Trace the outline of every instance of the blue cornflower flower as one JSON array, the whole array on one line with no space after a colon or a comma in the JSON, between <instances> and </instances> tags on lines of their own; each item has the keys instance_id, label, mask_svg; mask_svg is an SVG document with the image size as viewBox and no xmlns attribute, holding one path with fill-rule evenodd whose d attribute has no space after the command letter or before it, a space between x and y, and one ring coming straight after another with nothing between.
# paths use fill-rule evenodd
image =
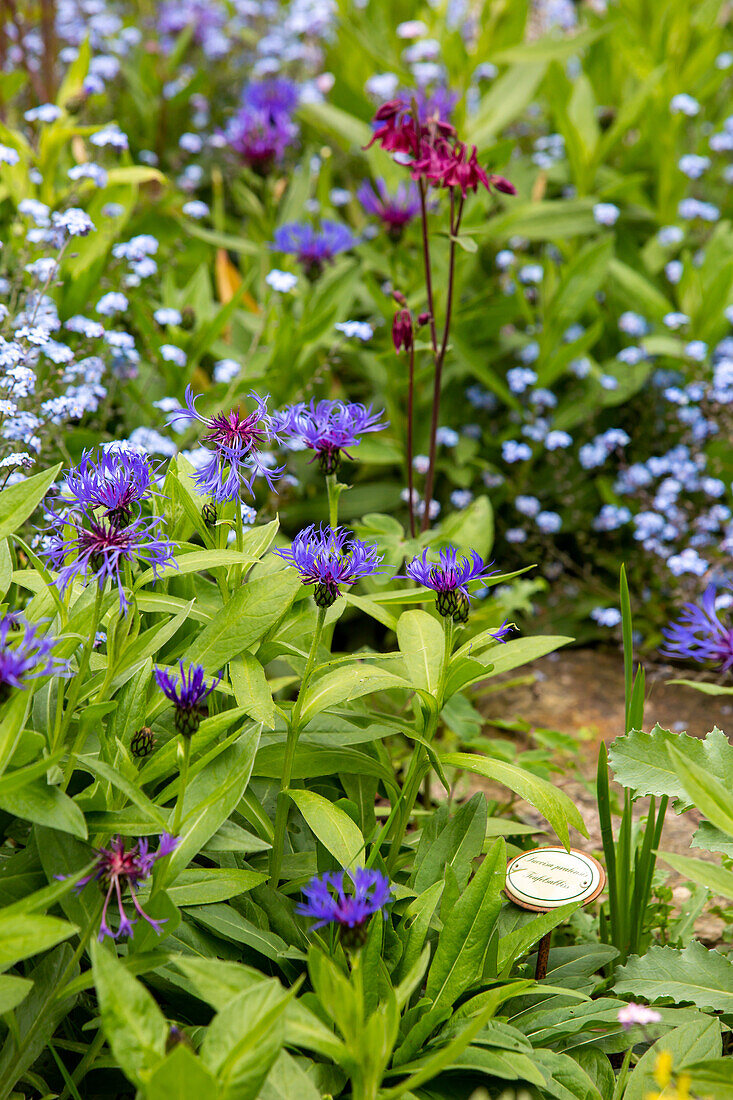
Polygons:
<instances>
[{"instance_id":1,"label":"blue cornflower flower","mask_svg":"<svg viewBox=\"0 0 733 1100\"><path fill-rule=\"evenodd\" d=\"M325 399L318 402L311 400L310 404L298 403L283 410L273 416L277 432L313 450L323 472L328 475L337 472L340 465L342 451L351 458L347 448L357 446L360 442L360 436L365 433L383 430L390 422L381 420L385 410L374 413L371 406Z\"/></svg>"},{"instance_id":2,"label":"blue cornflower flower","mask_svg":"<svg viewBox=\"0 0 733 1100\"><path fill-rule=\"evenodd\" d=\"M182 659L179 663L180 675L180 684L178 673L173 674L169 668L156 667L154 674L157 683L164 694L175 706L175 728L185 737L189 737L198 730L201 720L208 716L208 707L204 701L216 688L221 681L220 674L207 686L203 667L197 664L190 665L187 672Z\"/></svg>"},{"instance_id":3,"label":"blue cornflower flower","mask_svg":"<svg viewBox=\"0 0 733 1100\"><path fill-rule=\"evenodd\" d=\"M346 225L328 220L323 220L318 228L305 224L292 223L280 227L275 232L273 248L278 251L295 255L310 280L319 276L327 262L332 262L335 256L354 247L357 242L353 233Z\"/></svg>"},{"instance_id":4,"label":"blue cornflower flower","mask_svg":"<svg viewBox=\"0 0 733 1100\"><path fill-rule=\"evenodd\" d=\"M405 228L420 212L420 198L418 188L414 181L400 183L394 194L390 194L383 179L376 179L374 186L365 180L358 189L356 197L366 213L379 219L392 240L399 240Z\"/></svg>"},{"instance_id":5,"label":"blue cornflower flower","mask_svg":"<svg viewBox=\"0 0 733 1100\"><path fill-rule=\"evenodd\" d=\"M307 900L296 906L296 913L315 919L313 931L332 923L338 925L342 940L346 946L362 946L366 939L367 923L373 915L380 912L386 921L386 906L393 900L389 880L379 871L363 868L358 868L348 872L351 888L347 894L344 881L345 872L327 873L312 879L302 892Z\"/></svg>"},{"instance_id":6,"label":"blue cornflower flower","mask_svg":"<svg viewBox=\"0 0 733 1100\"><path fill-rule=\"evenodd\" d=\"M70 470L66 475L62 492L63 502L84 510L101 510L105 518L115 525L129 522L134 506L154 495L160 495L155 486L159 471L151 465L148 456L122 448L99 451L95 456L92 450L84 451L77 467Z\"/></svg>"},{"instance_id":7,"label":"blue cornflower flower","mask_svg":"<svg viewBox=\"0 0 733 1100\"><path fill-rule=\"evenodd\" d=\"M58 572L57 585L62 593L74 580L83 578L86 583L95 577L101 591L108 578L118 587L120 611L124 613L129 603L124 591L121 569L138 561L151 568L155 578L163 567L175 563L173 544L160 533L161 519L138 516L122 524L96 516L89 511L70 508L67 512L55 516L58 524L47 531L47 545L41 553ZM70 526L72 534L66 534Z\"/></svg>"},{"instance_id":8,"label":"blue cornflower flower","mask_svg":"<svg viewBox=\"0 0 733 1100\"><path fill-rule=\"evenodd\" d=\"M224 132L224 137L232 149L239 154L246 163L258 173L263 174L271 168L273 164L282 162L288 149L295 144L300 130L286 109L276 109L274 104L266 104L258 95L247 98L239 111L229 122Z\"/></svg>"},{"instance_id":9,"label":"blue cornflower flower","mask_svg":"<svg viewBox=\"0 0 733 1100\"><path fill-rule=\"evenodd\" d=\"M31 680L53 675L66 676L71 675L68 661L50 656L57 641L54 637L38 634L37 625L27 621L21 613L6 614L0 621L0 704L9 698L12 688L24 689ZM23 633L13 645L12 636L23 629Z\"/></svg>"},{"instance_id":10,"label":"blue cornflower flower","mask_svg":"<svg viewBox=\"0 0 733 1100\"><path fill-rule=\"evenodd\" d=\"M165 919L154 919L143 910L136 895L135 888L139 882L148 879L156 861L172 853L179 842L179 838L163 833L159 839L157 852L150 852L147 838L141 838L127 850L123 839L118 836L113 838L109 848L100 848L95 850L97 856L94 869L76 884L77 893L92 880L100 881L107 890L103 907L98 938L100 942L107 936L113 939L132 935L136 918L129 919L124 907L122 892L127 886L135 911L159 934ZM119 917L117 930L112 930L107 922L107 910L114 892L116 898Z\"/></svg>"},{"instance_id":11,"label":"blue cornflower flower","mask_svg":"<svg viewBox=\"0 0 733 1100\"><path fill-rule=\"evenodd\" d=\"M733 666L733 627L725 627L718 617L716 607L716 587L712 583L706 589L701 601L702 607L692 603L684 604L679 620L662 630L667 642L660 652L667 657L692 659L698 662L714 661L721 671L729 671Z\"/></svg>"},{"instance_id":12,"label":"blue cornflower flower","mask_svg":"<svg viewBox=\"0 0 733 1100\"><path fill-rule=\"evenodd\" d=\"M259 110L266 111L273 115L289 115L293 113L298 104L300 95L298 87L293 81L283 77L276 77L259 81L251 81L245 87L242 94L242 104Z\"/></svg>"},{"instance_id":13,"label":"blue cornflower flower","mask_svg":"<svg viewBox=\"0 0 733 1100\"><path fill-rule=\"evenodd\" d=\"M267 397L262 399L253 393L249 395L256 405L251 413L243 415L239 409L207 417L197 412L192 386L187 386L185 396L187 407L175 410L168 415L169 424L179 420L198 421L210 430L203 438L203 443L210 445L211 459L193 476L198 489L218 502L235 500L240 494L243 485L253 496L253 484L256 476L263 476L271 489L275 490L274 481L282 475L284 467L272 468L260 450L262 445L276 438L273 420L267 410Z\"/></svg>"},{"instance_id":14,"label":"blue cornflower flower","mask_svg":"<svg viewBox=\"0 0 733 1100\"><path fill-rule=\"evenodd\" d=\"M304 584L314 584L314 600L319 607L326 608L332 605L341 593L339 585L352 585L357 580L377 572L383 556L379 555L377 546L363 543L342 527L334 528L311 525L296 534L291 548L274 552L299 571Z\"/></svg>"},{"instance_id":15,"label":"blue cornflower flower","mask_svg":"<svg viewBox=\"0 0 733 1100\"><path fill-rule=\"evenodd\" d=\"M473 580L483 580L499 571L490 569L491 563L485 563L479 554L473 550L471 560L465 557L458 558L458 552L453 546L440 551L438 564L427 560L427 548L422 554L406 564L406 576L436 592L436 608L443 617L452 617L455 622L466 622L468 615L470 596L467 586Z\"/></svg>"}]
</instances>

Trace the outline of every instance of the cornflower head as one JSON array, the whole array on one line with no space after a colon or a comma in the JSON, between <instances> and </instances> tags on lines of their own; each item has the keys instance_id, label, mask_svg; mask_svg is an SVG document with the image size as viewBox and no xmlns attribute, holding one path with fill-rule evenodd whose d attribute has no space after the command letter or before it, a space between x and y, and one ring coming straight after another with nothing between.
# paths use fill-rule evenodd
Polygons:
<instances>
[{"instance_id":1,"label":"cornflower head","mask_svg":"<svg viewBox=\"0 0 733 1100\"><path fill-rule=\"evenodd\" d=\"M264 477L269 487L274 490L274 481L281 476L284 468L272 468L260 450L264 444L276 439L273 420L267 410L267 398L262 399L253 393L249 395L255 406L252 412L243 414L240 408L206 417L196 410L196 398L190 384L185 391L186 408L180 408L169 413L168 420L172 424L180 420L200 423L209 429L202 441L211 451L211 459L195 474L194 479L198 489L218 502L231 501L239 497L243 486L253 495L253 482L258 475Z\"/></svg>"},{"instance_id":2,"label":"cornflower head","mask_svg":"<svg viewBox=\"0 0 733 1100\"><path fill-rule=\"evenodd\" d=\"M68 661L50 655L58 640L47 635L39 635L36 624L29 623L22 614L13 611L0 619L0 704L9 698L13 688L26 689L30 681L51 675L70 676L71 672Z\"/></svg>"},{"instance_id":3,"label":"cornflower head","mask_svg":"<svg viewBox=\"0 0 733 1100\"><path fill-rule=\"evenodd\" d=\"M134 507L155 495L160 495L155 486L159 471L151 465L148 456L128 449L100 450L95 457L93 450L84 451L77 467L70 470L66 475L62 492L63 502L79 509L102 513L103 517L113 525L125 524L131 519Z\"/></svg>"},{"instance_id":4,"label":"cornflower head","mask_svg":"<svg viewBox=\"0 0 733 1100\"><path fill-rule=\"evenodd\" d=\"M57 585L62 593L75 579L82 579L86 584L95 578L102 591L108 578L118 588L120 612L124 613L129 604L124 588L123 573L137 563L152 569L155 578L166 565L175 564L174 545L160 531L161 519L139 515L123 525L117 520L98 516L89 509L71 507L64 512L53 512L57 525L48 529L46 544L41 553L58 572Z\"/></svg>"},{"instance_id":5,"label":"cornflower head","mask_svg":"<svg viewBox=\"0 0 733 1100\"><path fill-rule=\"evenodd\" d=\"M693 603L684 604L679 620L662 629L666 642L661 652L666 657L691 659L698 662L714 661L721 671L729 671L733 666L733 626L725 626L719 619L716 607L716 587L711 583L706 589L699 606Z\"/></svg>"},{"instance_id":6,"label":"cornflower head","mask_svg":"<svg viewBox=\"0 0 733 1100\"><path fill-rule=\"evenodd\" d=\"M499 571L490 569L491 563L485 563L479 554L474 551L470 560L464 556L459 559L457 550L452 546L439 552L439 561L435 563L427 560L428 549L407 564L405 576L436 592L436 607L441 616L452 619L456 622L466 622L470 605L470 594L467 586L473 580L483 580ZM505 623L497 632L497 640L502 640L508 629Z\"/></svg>"},{"instance_id":7,"label":"cornflower head","mask_svg":"<svg viewBox=\"0 0 733 1100\"><path fill-rule=\"evenodd\" d=\"M109 847L96 849L96 861L94 869L77 883L76 889L78 893L89 881L95 880L101 883L106 892L98 938L100 942L107 936L113 939L132 935L137 917L130 918L124 909L123 890L128 890L135 912L160 934L161 926L166 921L153 919L142 908L136 894L136 885L150 877L156 861L172 853L179 842L177 837L161 834L157 851L150 853L147 838L141 838L127 850L124 840L118 836L113 838ZM116 899L119 919L117 929L113 930L108 924L107 911L114 894Z\"/></svg>"},{"instance_id":8,"label":"cornflower head","mask_svg":"<svg viewBox=\"0 0 733 1100\"><path fill-rule=\"evenodd\" d=\"M179 673L172 673L170 669L157 667L154 671L156 682L167 698L173 703L175 711L174 723L177 731L184 737L190 737L198 730L201 720L208 716L208 706L204 701L213 692L221 681L220 674L207 686L203 667L197 664L190 665L187 671L182 660L179 663Z\"/></svg>"},{"instance_id":9,"label":"cornflower head","mask_svg":"<svg viewBox=\"0 0 733 1100\"><path fill-rule=\"evenodd\" d=\"M281 78L251 82L244 89L241 108L227 126L224 135L230 146L256 171L263 175L273 164L282 162L288 148L296 142L299 131L298 127L291 117L299 98L297 86L288 80Z\"/></svg>"},{"instance_id":10,"label":"cornflower head","mask_svg":"<svg viewBox=\"0 0 733 1100\"><path fill-rule=\"evenodd\" d=\"M310 525L296 535L290 548L274 552L299 571L304 584L314 584L314 599L318 607L329 608L341 594L340 585L353 585L357 579L376 573L383 557L379 555L377 546L365 544L341 527L334 529L323 526Z\"/></svg>"},{"instance_id":11,"label":"cornflower head","mask_svg":"<svg viewBox=\"0 0 733 1100\"><path fill-rule=\"evenodd\" d=\"M373 915L380 912L386 921L386 906L393 900L389 881L380 871L363 868L357 868L349 873L345 885L345 871L329 872L313 878L302 891L307 901L297 904L296 909L297 914L316 919L311 929L315 930L332 923L337 925L344 947L360 947L365 943L368 923Z\"/></svg>"},{"instance_id":12,"label":"cornflower head","mask_svg":"<svg viewBox=\"0 0 733 1100\"><path fill-rule=\"evenodd\" d=\"M357 198L365 212L379 219L392 240L397 241L401 238L405 228L420 212L420 199L417 187L413 181L401 183L391 196L383 179L376 179L374 186L365 180L358 189Z\"/></svg>"},{"instance_id":13,"label":"cornflower head","mask_svg":"<svg viewBox=\"0 0 733 1100\"><path fill-rule=\"evenodd\" d=\"M278 433L313 450L323 472L328 475L337 472L340 466L342 452L351 459L348 448L357 446L363 433L379 431L388 426L388 422L380 420L385 410L374 413L371 406L326 399L319 401L311 400L310 404L300 403L293 405L274 415Z\"/></svg>"},{"instance_id":14,"label":"cornflower head","mask_svg":"<svg viewBox=\"0 0 733 1100\"><path fill-rule=\"evenodd\" d=\"M292 223L280 227L276 230L273 243L274 250L295 255L310 280L318 278L327 263L331 263L337 254L350 250L357 243L353 233L346 225L328 220L323 220L318 228L305 224Z\"/></svg>"}]
</instances>

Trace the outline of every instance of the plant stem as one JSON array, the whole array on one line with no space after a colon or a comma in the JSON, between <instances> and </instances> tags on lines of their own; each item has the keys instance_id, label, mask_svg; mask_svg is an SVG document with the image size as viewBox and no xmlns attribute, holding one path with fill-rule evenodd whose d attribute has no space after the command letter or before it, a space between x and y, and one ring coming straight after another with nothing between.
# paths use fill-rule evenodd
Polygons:
<instances>
[{"instance_id":1,"label":"plant stem","mask_svg":"<svg viewBox=\"0 0 733 1100\"><path fill-rule=\"evenodd\" d=\"M283 853L288 810L287 792L290 786L293 765L300 732L300 718L303 702L309 682L315 667L318 648L323 630L326 612L326 608L319 608L316 624L305 669L296 700L293 706L288 726L285 756L280 791L278 795L274 832L273 845L270 856L270 885L276 888L279 882Z\"/></svg>"},{"instance_id":2,"label":"plant stem","mask_svg":"<svg viewBox=\"0 0 733 1100\"><path fill-rule=\"evenodd\" d=\"M171 832L173 836L178 836L181 823L184 800L188 779L191 749L191 738L183 736L179 741L177 753L179 762L179 787L174 814L173 823Z\"/></svg>"},{"instance_id":3,"label":"plant stem","mask_svg":"<svg viewBox=\"0 0 733 1100\"><path fill-rule=\"evenodd\" d=\"M451 188L449 270L445 320L440 349L436 352L435 359L434 381L429 450L429 462L424 495L424 510L421 527L422 531L426 531L430 523L430 505L433 498L437 441L437 432L439 421L443 366L449 339L454 291L456 244L456 238L459 230L463 207L463 198L458 199L458 206L456 211L454 193Z\"/></svg>"},{"instance_id":4,"label":"plant stem","mask_svg":"<svg viewBox=\"0 0 733 1100\"><path fill-rule=\"evenodd\" d=\"M421 210L422 245L426 287L426 291L431 339L433 354L437 357L438 351L437 336L432 285L432 278L427 217L426 186L425 181L421 178L418 182Z\"/></svg>"},{"instance_id":5,"label":"plant stem","mask_svg":"<svg viewBox=\"0 0 733 1100\"><path fill-rule=\"evenodd\" d=\"M235 503L235 528L236 547L239 553L243 553L243 535L242 504L239 492L237 492ZM238 564L234 567L233 574L233 588L235 592L241 586L242 580L242 566Z\"/></svg>"},{"instance_id":6,"label":"plant stem","mask_svg":"<svg viewBox=\"0 0 733 1100\"><path fill-rule=\"evenodd\" d=\"M414 454L413 428L414 412L414 367L415 359L414 344L411 340L409 351L408 397L407 410L407 474L410 537L415 538L414 493L413 462Z\"/></svg>"},{"instance_id":7,"label":"plant stem","mask_svg":"<svg viewBox=\"0 0 733 1100\"><path fill-rule=\"evenodd\" d=\"M329 515L329 524L332 529L336 530L338 523L338 506L340 494L336 473L326 474L326 483L328 499Z\"/></svg>"}]
</instances>

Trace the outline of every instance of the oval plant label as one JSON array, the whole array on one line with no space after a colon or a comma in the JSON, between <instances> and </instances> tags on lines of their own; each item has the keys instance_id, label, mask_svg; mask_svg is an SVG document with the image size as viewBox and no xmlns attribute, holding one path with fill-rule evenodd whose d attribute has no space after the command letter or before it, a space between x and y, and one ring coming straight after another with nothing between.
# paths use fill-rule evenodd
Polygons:
<instances>
[{"instance_id":1,"label":"oval plant label","mask_svg":"<svg viewBox=\"0 0 733 1100\"><path fill-rule=\"evenodd\" d=\"M605 883L605 871L595 858L575 849L566 850L559 846L539 848L520 854L509 862L506 875L505 892L509 900L526 909L539 912L552 910L573 901L585 904L595 899L600 893Z\"/></svg>"}]
</instances>

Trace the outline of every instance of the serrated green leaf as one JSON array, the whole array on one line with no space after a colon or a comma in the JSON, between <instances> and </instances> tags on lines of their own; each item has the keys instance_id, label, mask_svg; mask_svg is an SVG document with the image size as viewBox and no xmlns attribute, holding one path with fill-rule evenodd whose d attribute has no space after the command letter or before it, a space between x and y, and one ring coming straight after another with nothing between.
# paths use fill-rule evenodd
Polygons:
<instances>
[{"instance_id":1,"label":"serrated green leaf","mask_svg":"<svg viewBox=\"0 0 733 1100\"><path fill-rule=\"evenodd\" d=\"M667 996L677 1003L690 1002L704 1009L725 1012L733 1012L733 963L718 951L706 948L696 940L683 950L667 946L652 945L643 957L634 956L616 972L615 992L644 997L651 1001Z\"/></svg>"}]
</instances>

